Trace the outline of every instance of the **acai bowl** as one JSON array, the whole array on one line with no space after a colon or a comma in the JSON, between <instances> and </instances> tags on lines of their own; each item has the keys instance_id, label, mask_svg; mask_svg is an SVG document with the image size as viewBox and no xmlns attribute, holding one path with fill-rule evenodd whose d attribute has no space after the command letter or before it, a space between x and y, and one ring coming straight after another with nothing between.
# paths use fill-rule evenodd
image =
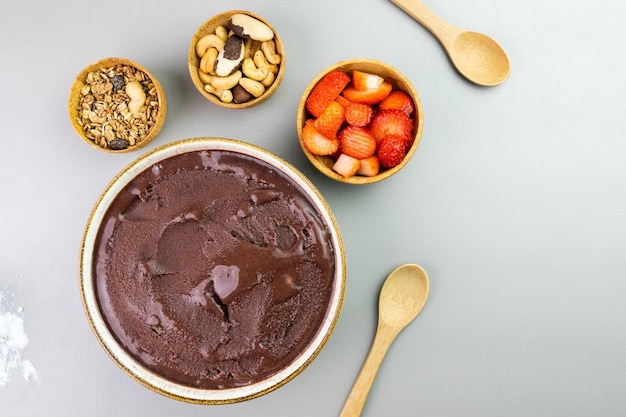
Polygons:
<instances>
[{"instance_id":1,"label":"acai bowl","mask_svg":"<svg viewBox=\"0 0 626 417\"><path fill-rule=\"evenodd\" d=\"M342 305L345 286L345 255L339 228L325 200L310 181L287 162L265 150L241 141L217 138L195 138L167 144L139 157L113 179L94 207L85 230L80 257L80 291L88 320L101 346L124 372L150 389L171 398L191 403L220 404L249 400L279 388L304 370L319 353L335 327Z\"/></svg>"}]
</instances>

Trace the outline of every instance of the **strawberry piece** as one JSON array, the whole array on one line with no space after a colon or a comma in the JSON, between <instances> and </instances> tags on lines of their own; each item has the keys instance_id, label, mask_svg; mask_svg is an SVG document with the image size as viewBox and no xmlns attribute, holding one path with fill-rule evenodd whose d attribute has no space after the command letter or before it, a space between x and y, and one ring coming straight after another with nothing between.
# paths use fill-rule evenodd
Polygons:
<instances>
[{"instance_id":1,"label":"strawberry piece","mask_svg":"<svg viewBox=\"0 0 626 417\"><path fill-rule=\"evenodd\" d=\"M315 126L315 119L308 119L305 124L302 131L302 139L305 146L310 152L316 155L332 155L339 149L339 140L336 138L329 138L318 132Z\"/></svg>"},{"instance_id":2,"label":"strawberry piece","mask_svg":"<svg viewBox=\"0 0 626 417\"><path fill-rule=\"evenodd\" d=\"M408 94L403 91L395 90L390 93L385 99L380 102L379 107L380 110L387 110L392 109L399 110L403 111L406 115L410 117L413 112L415 108L414 102Z\"/></svg>"},{"instance_id":3,"label":"strawberry piece","mask_svg":"<svg viewBox=\"0 0 626 417\"><path fill-rule=\"evenodd\" d=\"M353 126L366 126L370 121L373 113L373 109L370 105L361 103L350 103L345 109L345 119L347 123Z\"/></svg>"},{"instance_id":4,"label":"strawberry piece","mask_svg":"<svg viewBox=\"0 0 626 417\"><path fill-rule=\"evenodd\" d=\"M340 128L345 120L345 109L336 101L332 101L315 121L315 127L318 132L329 138L335 138Z\"/></svg>"},{"instance_id":5,"label":"strawberry piece","mask_svg":"<svg viewBox=\"0 0 626 417\"><path fill-rule=\"evenodd\" d=\"M337 101L342 107L346 108L349 104L350 106L351 102L342 96L340 95L334 100Z\"/></svg>"},{"instance_id":6,"label":"strawberry piece","mask_svg":"<svg viewBox=\"0 0 626 417\"><path fill-rule=\"evenodd\" d=\"M365 127L348 126L340 132L339 137L342 153L358 159L364 159L374 154L377 146L377 141L373 134Z\"/></svg>"},{"instance_id":7,"label":"strawberry piece","mask_svg":"<svg viewBox=\"0 0 626 417\"><path fill-rule=\"evenodd\" d=\"M360 163L359 159L350 156L343 153L339 155L339 156L333 166L333 170L343 176L347 178L355 175L358 170Z\"/></svg>"},{"instance_id":8,"label":"strawberry piece","mask_svg":"<svg viewBox=\"0 0 626 417\"><path fill-rule=\"evenodd\" d=\"M356 173L358 175L366 176L370 177L374 176L378 174L380 170L380 162L376 154L369 157L361 160L359 168Z\"/></svg>"},{"instance_id":9,"label":"strawberry piece","mask_svg":"<svg viewBox=\"0 0 626 417\"><path fill-rule=\"evenodd\" d=\"M381 110L375 114L368 127L377 140L379 141L386 136L391 135L402 136L409 145L413 142L413 133L414 125L412 119L407 116L402 110Z\"/></svg>"},{"instance_id":10,"label":"strawberry piece","mask_svg":"<svg viewBox=\"0 0 626 417\"><path fill-rule=\"evenodd\" d=\"M352 83L355 89L361 91L378 88L385 80L381 77L377 75L361 71L355 70L352 73Z\"/></svg>"},{"instance_id":11,"label":"strawberry piece","mask_svg":"<svg viewBox=\"0 0 626 417\"><path fill-rule=\"evenodd\" d=\"M358 90L352 83L348 85L343 89L342 94L345 98L353 102L368 104L374 104L378 103L387 97L392 90L392 86L388 81L384 81L380 86L363 90Z\"/></svg>"},{"instance_id":12,"label":"strawberry piece","mask_svg":"<svg viewBox=\"0 0 626 417\"><path fill-rule=\"evenodd\" d=\"M334 70L324 75L312 90L305 103L307 109L312 116L318 117L330 103L336 99L344 88L350 81L350 77L346 74L338 70Z\"/></svg>"},{"instance_id":13,"label":"strawberry piece","mask_svg":"<svg viewBox=\"0 0 626 417\"><path fill-rule=\"evenodd\" d=\"M386 168L392 168L400 164L403 160L408 150L407 142L402 136L394 135L389 135L384 137L380 140L377 154L381 165Z\"/></svg>"}]
</instances>

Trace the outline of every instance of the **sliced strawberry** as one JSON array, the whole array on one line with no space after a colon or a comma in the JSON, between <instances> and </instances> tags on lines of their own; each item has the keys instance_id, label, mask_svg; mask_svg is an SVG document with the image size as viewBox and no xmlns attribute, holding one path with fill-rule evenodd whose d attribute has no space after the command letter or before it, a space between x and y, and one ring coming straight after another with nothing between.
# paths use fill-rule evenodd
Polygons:
<instances>
[{"instance_id":1,"label":"sliced strawberry","mask_svg":"<svg viewBox=\"0 0 626 417\"><path fill-rule=\"evenodd\" d=\"M339 129L345 121L345 109L336 101L332 101L315 121L315 127L318 132L329 138L335 138Z\"/></svg>"},{"instance_id":2,"label":"sliced strawberry","mask_svg":"<svg viewBox=\"0 0 626 417\"><path fill-rule=\"evenodd\" d=\"M337 70L333 70L324 76L322 78L311 91L306 101L306 107L310 114L317 118L331 102L334 101L344 88L350 81L350 77L341 71Z\"/></svg>"},{"instance_id":3,"label":"sliced strawberry","mask_svg":"<svg viewBox=\"0 0 626 417\"><path fill-rule=\"evenodd\" d=\"M360 163L359 159L350 156L342 153L339 156L333 166L333 170L338 173L344 177L351 177L355 175L358 170Z\"/></svg>"},{"instance_id":4,"label":"sliced strawberry","mask_svg":"<svg viewBox=\"0 0 626 417\"><path fill-rule=\"evenodd\" d=\"M352 83L355 89L361 91L378 88L385 80L381 77L375 74L368 73L362 71L354 70L352 73Z\"/></svg>"},{"instance_id":5,"label":"sliced strawberry","mask_svg":"<svg viewBox=\"0 0 626 417\"><path fill-rule=\"evenodd\" d=\"M402 136L394 135L389 135L384 137L380 140L377 154L381 165L386 168L392 168L400 164L403 160L408 150L407 142Z\"/></svg>"},{"instance_id":6,"label":"sliced strawberry","mask_svg":"<svg viewBox=\"0 0 626 417\"><path fill-rule=\"evenodd\" d=\"M410 118L415 108L414 102L408 94L403 91L399 90L395 90L390 93L379 105L379 110L387 110L391 109L400 110L404 112Z\"/></svg>"},{"instance_id":7,"label":"sliced strawberry","mask_svg":"<svg viewBox=\"0 0 626 417\"><path fill-rule=\"evenodd\" d=\"M394 135L403 137L408 144L412 143L413 139L413 133L414 125L412 119L407 116L402 110L381 110L374 115L368 127L379 142L384 137L388 135Z\"/></svg>"},{"instance_id":8,"label":"sliced strawberry","mask_svg":"<svg viewBox=\"0 0 626 417\"><path fill-rule=\"evenodd\" d=\"M368 104L374 104L378 103L387 97L392 90L392 86L388 81L384 81L381 85L377 87L364 90L358 90L352 83L348 85L343 89L342 94L345 98L353 102Z\"/></svg>"},{"instance_id":9,"label":"sliced strawberry","mask_svg":"<svg viewBox=\"0 0 626 417\"><path fill-rule=\"evenodd\" d=\"M334 100L337 101L342 107L346 108L349 104L350 106L351 102L342 96L340 95Z\"/></svg>"},{"instance_id":10,"label":"sliced strawberry","mask_svg":"<svg viewBox=\"0 0 626 417\"><path fill-rule=\"evenodd\" d=\"M318 132L315 126L315 119L308 119L305 124L302 131L302 139L305 146L310 152L316 155L332 155L338 150L339 144L339 140L336 138L329 138Z\"/></svg>"},{"instance_id":11,"label":"sliced strawberry","mask_svg":"<svg viewBox=\"0 0 626 417\"><path fill-rule=\"evenodd\" d=\"M373 109L370 105L361 103L350 103L345 109L345 119L347 123L353 126L366 126L370 121L373 113Z\"/></svg>"},{"instance_id":12,"label":"sliced strawberry","mask_svg":"<svg viewBox=\"0 0 626 417\"><path fill-rule=\"evenodd\" d=\"M341 130L339 137L341 149L343 153L358 159L363 159L375 154L377 143L375 136L366 128L353 126L348 126Z\"/></svg>"},{"instance_id":13,"label":"sliced strawberry","mask_svg":"<svg viewBox=\"0 0 626 417\"><path fill-rule=\"evenodd\" d=\"M359 168L356 173L358 175L366 176L370 177L374 176L378 174L380 170L380 162L376 154L369 157L361 160Z\"/></svg>"}]
</instances>

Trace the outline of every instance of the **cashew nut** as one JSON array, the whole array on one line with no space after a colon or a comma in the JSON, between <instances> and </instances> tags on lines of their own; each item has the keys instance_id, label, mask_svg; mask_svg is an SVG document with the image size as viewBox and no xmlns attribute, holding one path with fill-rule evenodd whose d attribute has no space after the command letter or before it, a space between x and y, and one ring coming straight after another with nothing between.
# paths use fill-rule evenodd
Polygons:
<instances>
[{"instance_id":1,"label":"cashew nut","mask_svg":"<svg viewBox=\"0 0 626 417\"><path fill-rule=\"evenodd\" d=\"M205 73L210 74L215 73L215 68L218 55L218 50L213 47L209 48L201 59L200 64L200 70Z\"/></svg>"},{"instance_id":2,"label":"cashew nut","mask_svg":"<svg viewBox=\"0 0 626 417\"><path fill-rule=\"evenodd\" d=\"M220 38L216 34L212 33L204 36L198 40L195 46L197 56L202 58L207 51L212 47L217 49L218 51L222 49L224 45L225 41Z\"/></svg>"},{"instance_id":3,"label":"cashew nut","mask_svg":"<svg viewBox=\"0 0 626 417\"><path fill-rule=\"evenodd\" d=\"M211 80L210 84L215 88L219 90L228 90L235 86L239 82L242 77L242 72L238 70L232 74L228 76L224 77L214 76Z\"/></svg>"},{"instance_id":4,"label":"cashew nut","mask_svg":"<svg viewBox=\"0 0 626 417\"><path fill-rule=\"evenodd\" d=\"M246 58L252 57L257 50L260 50L261 43L262 42L251 39L246 39L245 43L245 47L244 56Z\"/></svg>"},{"instance_id":5,"label":"cashew nut","mask_svg":"<svg viewBox=\"0 0 626 417\"><path fill-rule=\"evenodd\" d=\"M261 45L261 50L262 50L266 58L269 63L277 65L281 62L281 56L276 50L275 40L263 41Z\"/></svg>"},{"instance_id":6,"label":"cashew nut","mask_svg":"<svg viewBox=\"0 0 626 417\"><path fill-rule=\"evenodd\" d=\"M258 81L253 80L249 78L244 77L239 80L239 84L247 91L255 97L257 98L261 96L265 91L265 86Z\"/></svg>"},{"instance_id":7,"label":"cashew nut","mask_svg":"<svg viewBox=\"0 0 626 417\"><path fill-rule=\"evenodd\" d=\"M224 26L218 26L215 30L215 34L221 39L225 42L229 35L228 32Z\"/></svg>"},{"instance_id":8,"label":"cashew nut","mask_svg":"<svg viewBox=\"0 0 626 417\"><path fill-rule=\"evenodd\" d=\"M198 76L200 80L203 84L210 84L214 76L214 75L209 74L204 72L200 69L199 68L198 75Z\"/></svg>"},{"instance_id":9,"label":"cashew nut","mask_svg":"<svg viewBox=\"0 0 626 417\"><path fill-rule=\"evenodd\" d=\"M222 102L227 103L229 103L233 101L233 95L231 91L230 90L226 90L218 89L215 88L209 84L206 84L204 90L212 94L219 98Z\"/></svg>"},{"instance_id":10,"label":"cashew nut","mask_svg":"<svg viewBox=\"0 0 626 417\"><path fill-rule=\"evenodd\" d=\"M128 108L133 115L139 113L141 109L145 103L146 99L146 95L141 84L137 81L132 81L127 84L125 88L126 93L130 99L130 101L128 104Z\"/></svg>"},{"instance_id":11,"label":"cashew nut","mask_svg":"<svg viewBox=\"0 0 626 417\"><path fill-rule=\"evenodd\" d=\"M278 66L270 63L267 60L264 53L260 50L256 51L253 57L254 62L258 68L264 68L262 67L268 68L269 71L273 73L277 73L278 71Z\"/></svg>"},{"instance_id":12,"label":"cashew nut","mask_svg":"<svg viewBox=\"0 0 626 417\"><path fill-rule=\"evenodd\" d=\"M244 75L249 78L257 81L261 81L267 77L269 73L271 73L267 67L257 68L252 58L245 58L242 64L242 70Z\"/></svg>"},{"instance_id":13,"label":"cashew nut","mask_svg":"<svg viewBox=\"0 0 626 417\"><path fill-rule=\"evenodd\" d=\"M264 79L260 80L261 84L262 84L267 88L268 88L274 83L275 79L275 74L272 72L268 72L268 74Z\"/></svg>"}]
</instances>

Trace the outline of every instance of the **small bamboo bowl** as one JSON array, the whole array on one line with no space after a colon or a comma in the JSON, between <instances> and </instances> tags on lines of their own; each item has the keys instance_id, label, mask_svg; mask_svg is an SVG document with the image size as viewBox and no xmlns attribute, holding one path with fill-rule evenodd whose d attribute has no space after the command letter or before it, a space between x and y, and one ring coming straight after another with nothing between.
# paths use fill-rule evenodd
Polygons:
<instances>
[{"instance_id":1,"label":"small bamboo bowl","mask_svg":"<svg viewBox=\"0 0 626 417\"><path fill-rule=\"evenodd\" d=\"M339 62L326 68L315 77L305 90L300 101L297 113L297 131L301 147L309 161L323 174L330 178L343 183L360 185L378 182L388 178L402 169L409 161L417 149L422 135L424 115L420 98L412 83L400 71L385 63L370 59L351 59ZM414 142L401 163L390 169L381 169L378 175L370 177L357 175L347 178L339 174L332 169L335 161L332 157L312 154L305 146L302 139L302 130L309 116L305 106L308 96L320 80L328 73L337 69L351 75L352 71L357 70L379 75L392 84L394 90L401 90L405 92L412 98L415 105L415 111L413 115L414 123Z\"/></svg>"},{"instance_id":2,"label":"small bamboo bowl","mask_svg":"<svg viewBox=\"0 0 626 417\"><path fill-rule=\"evenodd\" d=\"M113 153L123 153L133 151L142 148L152 141L159 133L164 125L167 109L165 94L158 80L144 67L139 64L124 58L117 58L113 57L103 59L91 64L83 69L76 77L71 87L68 106L69 116L73 127L77 134L88 144L102 151ZM139 137L135 144L124 149L115 149L101 146L86 136L85 129L78 123L79 115L79 103L82 89L86 86L86 79L89 73L105 68L115 67L116 65L120 65L132 67L139 71L143 72L152 82L156 91L156 95L159 107L152 127L144 137Z\"/></svg>"},{"instance_id":3,"label":"small bamboo bowl","mask_svg":"<svg viewBox=\"0 0 626 417\"><path fill-rule=\"evenodd\" d=\"M208 19L198 28L192 39L188 54L188 66L191 79L198 91L209 101L223 107L231 109L244 109L252 107L262 103L272 96L276 91L281 83L284 76L285 68L285 52L283 44L277 32L270 23L260 16L251 12L242 10L232 10L223 12ZM274 33L274 40L276 44L276 50L281 56L281 61L278 65L278 73L276 73L274 82L266 90L261 96L244 103L237 103L233 102L227 103L220 100L217 96L205 91L205 85L202 81L199 76L200 59L195 52L195 46L199 39L208 34L214 33L218 26L223 26L228 29L228 22L231 16L238 13L246 14L266 24Z\"/></svg>"}]
</instances>

